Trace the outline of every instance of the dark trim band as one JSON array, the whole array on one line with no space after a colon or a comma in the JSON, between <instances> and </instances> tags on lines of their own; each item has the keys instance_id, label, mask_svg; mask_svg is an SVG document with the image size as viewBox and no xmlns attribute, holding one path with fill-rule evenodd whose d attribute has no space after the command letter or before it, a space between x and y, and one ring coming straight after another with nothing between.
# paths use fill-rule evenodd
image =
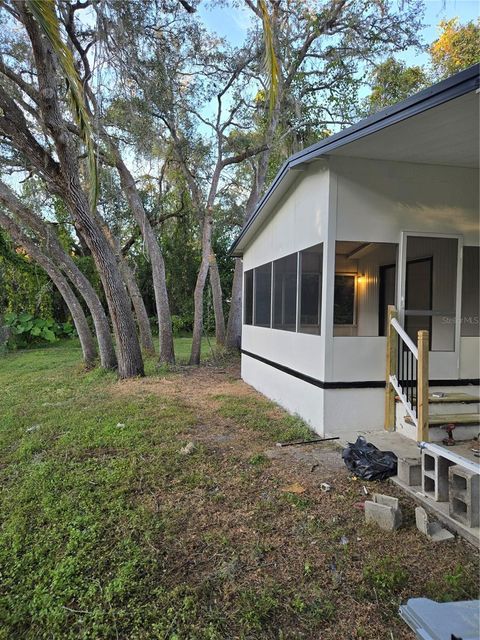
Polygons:
<instances>
[{"instance_id":1,"label":"dark trim band","mask_svg":"<svg viewBox=\"0 0 480 640\"><path fill-rule=\"evenodd\" d=\"M282 372L322 389L349 389L372 388L385 388L385 381L323 381L312 377L295 370L243 349L240 350L242 354L257 360ZM429 386L459 386L471 384L474 385L480 385L480 379L475 379L436 380L430 380Z\"/></svg>"},{"instance_id":2,"label":"dark trim band","mask_svg":"<svg viewBox=\"0 0 480 640\"><path fill-rule=\"evenodd\" d=\"M242 354L257 360L276 369L322 389L338 389L361 388L385 388L385 381L353 381L349 382L345 381L331 381L326 382L312 377L290 368L243 349L240 350Z\"/></svg>"}]
</instances>

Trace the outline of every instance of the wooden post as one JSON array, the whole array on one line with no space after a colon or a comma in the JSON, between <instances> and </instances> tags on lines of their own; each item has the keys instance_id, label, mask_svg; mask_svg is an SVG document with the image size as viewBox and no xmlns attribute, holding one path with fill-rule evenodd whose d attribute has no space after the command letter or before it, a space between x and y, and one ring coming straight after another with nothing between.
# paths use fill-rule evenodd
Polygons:
<instances>
[{"instance_id":1,"label":"wooden post","mask_svg":"<svg viewBox=\"0 0 480 640\"><path fill-rule=\"evenodd\" d=\"M417 386L417 418L418 422L417 429L417 441L429 442L429 332L425 330L418 331L418 363Z\"/></svg>"},{"instance_id":2,"label":"wooden post","mask_svg":"<svg viewBox=\"0 0 480 640\"><path fill-rule=\"evenodd\" d=\"M396 308L392 305L388 305L387 322L388 320L387 329L386 358L386 374L385 397L385 414L384 429L392 432L395 428L395 398L396 392L390 382L390 376L396 374L397 364L397 347L398 335L391 323L392 319L397 317Z\"/></svg>"}]
</instances>

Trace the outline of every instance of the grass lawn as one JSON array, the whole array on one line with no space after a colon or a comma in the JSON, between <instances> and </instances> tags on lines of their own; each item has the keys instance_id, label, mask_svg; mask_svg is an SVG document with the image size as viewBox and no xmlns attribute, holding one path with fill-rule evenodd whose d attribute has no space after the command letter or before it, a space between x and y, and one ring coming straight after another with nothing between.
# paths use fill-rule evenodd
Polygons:
<instances>
[{"instance_id":1,"label":"grass lawn","mask_svg":"<svg viewBox=\"0 0 480 640\"><path fill-rule=\"evenodd\" d=\"M113 374L81 370L79 345L73 340L45 349L14 353L0 359L0 639L228 640L233 639L403 639L414 638L395 611L409 597L425 596L440 599L466 599L478 596L478 553L461 540L440 547L422 537L413 524L413 504L388 483L369 483L369 489L401 496L405 525L393 534L368 527L355 504L362 499L362 484L349 478L336 449L329 447L277 449L275 441L309 436L306 425L277 408L239 380L238 361L206 362L202 367L155 371L153 360L147 363L147 377L119 383ZM177 340L179 360L188 358L189 339ZM191 440L196 444L192 454L183 456L179 450ZM318 485L325 480L333 485L331 493L321 493Z\"/></svg>"}]
</instances>

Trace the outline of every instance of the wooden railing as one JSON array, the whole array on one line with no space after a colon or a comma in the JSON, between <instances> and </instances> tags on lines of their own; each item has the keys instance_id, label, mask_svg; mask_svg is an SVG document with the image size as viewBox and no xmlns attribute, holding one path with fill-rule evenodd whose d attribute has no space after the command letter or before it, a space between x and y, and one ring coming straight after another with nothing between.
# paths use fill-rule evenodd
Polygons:
<instances>
[{"instance_id":1,"label":"wooden railing","mask_svg":"<svg viewBox=\"0 0 480 640\"><path fill-rule=\"evenodd\" d=\"M398 321L395 306L388 306L388 317L386 363L385 412L385 429L392 432L395 427L395 397L399 397L417 430L417 441L429 441L428 406L429 387L428 379L429 332L424 330L418 332L418 345L415 345Z\"/></svg>"}]
</instances>

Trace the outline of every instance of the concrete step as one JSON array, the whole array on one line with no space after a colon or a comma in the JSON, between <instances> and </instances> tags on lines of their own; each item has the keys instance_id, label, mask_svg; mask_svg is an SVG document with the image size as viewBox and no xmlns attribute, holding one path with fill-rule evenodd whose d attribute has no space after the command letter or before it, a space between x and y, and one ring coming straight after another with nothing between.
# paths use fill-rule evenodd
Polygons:
<instances>
[{"instance_id":1,"label":"concrete step","mask_svg":"<svg viewBox=\"0 0 480 640\"><path fill-rule=\"evenodd\" d=\"M461 403L480 403L480 397L478 394L474 394L459 392L447 392L431 390L429 397L429 403L436 404ZM401 401L399 396L396 396L396 401L399 402Z\"/></svg>"},{"instance_id":2,"label":"concrete step","mask_svg":"<svg viewBox=\"0 0 480 640\"><path fill-rule=\"evenodd\" d=\"M480 403L480 396L477 394L472 394L460 392L437 392L438 394L443 393L445 394L442 396L436 395L435 390L431 390L431 392L429 395L429 402L434 404L455 403Z\"/></svg>"},{"instance_id":3,"label":"concrete step","mask_svg":"<svg viewBox=\"0 0 480 640\"><path fill-rule=\"evenodd\" d=\"M398 411L396 422L396 431L405 437L416 441L417 437L416 428L412 421L408 415L401 415ZM456 424L453 434L455 440L460 441L465 441L477 437L480 432L480 426L478 424ZM441 442L447 436L447 432L440 427L444 424L449 424L445 422L445 415L443 415L441 424L431 425L429 432L429 439L433 442Z\"/></svg>"},{"instance_id":4,"label":"concrete step","mask_svg":"<svg viewBox=\"0 0 480 640\"><path fill-rule=\"evenodd\" d=\"M476 414L480 414L480 404L474 403L462 403L451 402L447 403L429 403L429 416L441 416L448 412L449 415Z\"/></svg>"},{"instance_id":5,"label":"concrete step","mask_svg":"<svg viewBox=\"0 0 480 640\"><path fill-rule=\"evenodd\" d=\"M450 414L463 414L480 413L480 397L464 393L446 393L445 396L437 397L432 393L429 397L429 414L433 416L444 414L446 410ZM400 398L397 398L397 402L401 404Z\"/></svg>"},{"instance_id":6,"label":"concrete step","mask_svg":"<svg viewBox=\"0 0 480 640\"><path fill-rule=\"evenodd\" d=\"M463 425L471 425L480 426L480 413L462 413L448 414L444 413L439 415L429 415L429 426L440 426L448 424ZM408 414L404 419L409 424L414 424L413 421Z\"/></svg>"}]
</instances>

